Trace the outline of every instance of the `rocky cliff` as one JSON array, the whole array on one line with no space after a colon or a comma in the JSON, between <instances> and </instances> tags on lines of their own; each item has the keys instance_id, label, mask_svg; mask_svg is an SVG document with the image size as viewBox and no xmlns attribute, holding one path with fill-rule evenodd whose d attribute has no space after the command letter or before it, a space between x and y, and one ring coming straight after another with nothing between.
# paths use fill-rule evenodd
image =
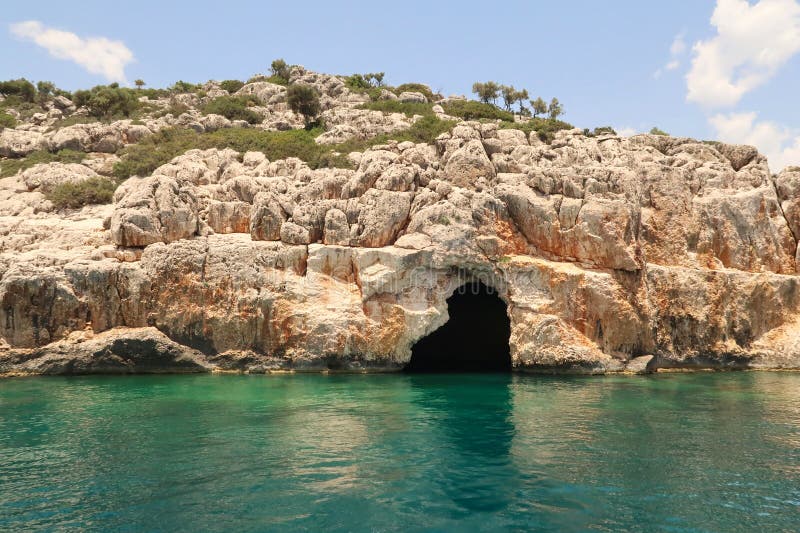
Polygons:
<instances>
[{"instance_id":1,"label":"rocky cliff","mask_svg":"<svg viewBox=\"0 0 800 533\"><path fill-rule=\"evenodd\" d=\"M400 370L408 362L414 343L447 322L447 299L461 284L478 279L496 290L506 304L511 324L510 346L513 368L532 372L581 372L582 374L665 368L800 368L800 290L796 240L800 237L800 169L791 168L772 176L765 159L750 147L643 134L625 139L614 135L587 136L581 130L561 130L551 142L492 122L460 122L433 143L389 142L347 155L353 168L312 168L295 157L270 161L263 153L191 149L145 177L128 178L116 191L113 204L57 211L42 193L51 183L80 180L100 171L96 153L82 164L45 163L0 181L0 373L134 372L134 371ZM414 120L380 113L372 118L354 108L359 99L340 92L327 103L329 131L320 139L390 132ZM89 153L108 137L120 144L152 132L126 130L127 125L92 126L110 131L83 140L67 141L68 135L5 129L5 155L24 153L26 142L80 142ZM325 95L333 91L329 78L305 74Z\"/></svg>"}]
</instances>

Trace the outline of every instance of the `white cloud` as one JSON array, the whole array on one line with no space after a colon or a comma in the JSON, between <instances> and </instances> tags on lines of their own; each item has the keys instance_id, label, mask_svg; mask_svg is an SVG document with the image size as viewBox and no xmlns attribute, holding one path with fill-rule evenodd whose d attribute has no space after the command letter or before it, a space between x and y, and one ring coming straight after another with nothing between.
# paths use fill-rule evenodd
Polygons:
<instances>
[{"instance_id":1,"label":"white cloud","mask_svg":"<svg viewBox=\"0 0 800 533\"><path fill-rule=\"evenodd\" d=\"M103 37L82 38L73 33L44 26L41 22L32 20L11 24L10 29L11 33L21 39L32 42L45 49L55 58L73 61L91 73L101 75L110 81L126 82L125 66L134 60L133 54L123 42L111 40Z\"/></svg>"},{"instance_id":2,"label":"white cloud","mask_svg":"<svg viewBox=\"0 0 800 533\"><path fill-rule=\"evenodd\" d=\"M635 128L627 127L621 127L619 128L615 128L615 130L619 136L624 137L629 137L634 135L637 134L637 130Z\"/></svg>"},{"instance_id":3,"label":"white cloud","mask_svg":"<svg viewBox=\"0 0 800 533\"><path fill-rule=\"evenodd\" d=\"M684 40L684 33L676 35L670 47L670 60L665 65L654 72L653 77L656 79L660 78L664 71L671 71L677 69L680 65L680 57L686 52L686 44Z\"/></svg>"},{"instance_id":4,"label":"white cloud","mask_svg":"<svg viewBox=\"0 0 800 533\"><path fill-rule=\"evenodd\" d=\"M787 166L794 165L800 165L800 132L791 130L771 121L757 121L757 114L753 112L739 112L741 113L718 114L711 117L709 121L716 130L717 136L721 141L739 144L747 144L755 146L768 157L770 168L773 172L777 172Z\"/></svg>"},{"instance_id":5,"label":"white cloud","mask_svg":"<svg viewBox=\"0 0 800 533\"><path fill-rule=\"evenodd\" d=\"M677 57L684 53L687 47L684 38L684 33L679 33L681 34L676 35L670 48L670 53L673 58Z\"/></svg>"},{"instance_id":6,"label":"white cloud","mask_svg":"<svg viewBox=\"0 0 800 533\"><path fill-rule=\"evenodd\" d=\"M795 54L800 50L800 4L795 0L762 0L752 5L745 0L718 0L710 22L717 30L717 36L694 44L691 68L686 78L688 91L687 100L711 107L722 107L735 105L745 94L766 82Z\"/></svg>"}]
</instances>

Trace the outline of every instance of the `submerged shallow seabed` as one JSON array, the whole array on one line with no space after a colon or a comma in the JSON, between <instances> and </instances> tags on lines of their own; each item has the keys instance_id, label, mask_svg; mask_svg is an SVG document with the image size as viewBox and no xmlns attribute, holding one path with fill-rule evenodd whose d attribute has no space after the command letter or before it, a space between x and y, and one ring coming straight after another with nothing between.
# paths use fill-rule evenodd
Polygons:
<instances>
[{"instance_id":1,"label":"submerged shallow seabed","mask_svg":"<svg viewBox=\"0 0 800 533\"><path fill-rule=\"evenodd\" d=\"M800 516L800 373L710 373L627 377L578 378L496 375L397 375L171 376L27 378L0 381L0 530L182 531L329 530L386 531L429 530L620 530L718 531L795 530Z\"/></svg>"}]
</instances>

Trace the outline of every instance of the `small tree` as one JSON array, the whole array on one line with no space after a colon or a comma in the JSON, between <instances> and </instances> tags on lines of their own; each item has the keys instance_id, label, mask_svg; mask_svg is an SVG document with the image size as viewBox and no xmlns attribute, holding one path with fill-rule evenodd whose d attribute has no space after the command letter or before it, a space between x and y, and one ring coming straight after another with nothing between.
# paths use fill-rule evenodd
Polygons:
<instances>
[{"instance_id":1,"label":"small tree","mask_svg":"<svg viewBox=\"0 0 800 533\"><path fill-rule=\"evenodd\" d=\"M486 103L495 103L500 89L500 86L496 83L492 81L488 81L484 83L480 82L475 82L472 88L472 92L476 94L481 102Z\"/></svg>"},{"instance_id":2,"label":"small tree","mask_svg":"<svg viewBox=\"0 0 800 533\"><path fill-rule=\"evenodd\" d=\"M650 131L649 133L653 135L669 136L670 135L666 132L657 127L653 127Z\"/></svg>"},{"instance_id":3,"label":"small tree","mask_svg":"<svg viewBox=\"0 0 800 533\"><path fill-rule=\"evenodd\" d=\"M515 100L519 105L519 109L521 114L525 114L527 110L524 105L524 102L529 99L529 95L527 89L523 89L517 92L514 96ZM528 115L530 114L528 111Z\"/></svg>"},{"instance_id":4,"label":"small tree","mask_svg":"<svg viewBox=\"0 0 800 533\"><path fill-rule=\"evenodd\" d=\"M377 73L372 73L370 77L374 80L376 88L377 87L379 87L383 86L383 80L385 76L385 72L379 72Z\"/></svg>"},{"instance_id":5,"label":"small tree","mask_svg":"<svg viewBox=\"0 0 800 533\"><path fill-rule=\"evenodd\" d=\"M139 89L140 89L147 84L141 79L136 79L134 82L134 83L138 90Z\"/></svg>"},{"instance_id":6,"label":"small tree","mask_svg":"<svg viewBox=\"0 0 800 533\"><path fill-rule=\"evenodd\" d=\"M41 98L46 98L50 96L55 92L56 88L54 83L47 81L39 81L36 86L39 94Z\"/></svg>"},{"instance_id":7,"label":"small tree","mask_svg":"<svg viewBox=\"0 0 800 533\"><path fill-rule=\"evenodd\" d=\"M557 98L553 97L548 107L548 112L550 120L555 120L560 116L564 114L563 106L560 103Z\"/></svg>"},{"instance_id":8,"label":"small tree","mask_svg":"<svg viewBox=\"0 0 800 533\"><path fill-rule=\"evenodd\" d=\"M17 96L25 102L33 102L36 94L36 89L34 85L24 78L13 80L11 80L0 82L0 94L7 96Z\"/></svg>"},{"instance_id":9,"label":"small tree","mask_svg":"<svg viewBox=\"0 0 800 533\"><path fill-rule=\"evenodd\" d=\"M528 93L526 89L516 90L513 85L509 86L501 85L500 90L504 102L504 106L507 111L511 112L514 105L518 103L521 111L524 107L523 102L529 98Z\"/></svg>"},{"instance_id":10,"label":"small tree","mask_svg":"<svg viewBox=\"0 0 800 533\"><path fill-rule=\"evenodd\" d=\"M306 128L310 126L312 122L319 114L321 110L321 106L318 92L315 88L309 85L301 84L293 84L288 86L287 91L287 103L292 111L303 115Z\"/></svg>"},{"instance_id":11,"label":"small tree","mask_svg":"<svg viewBox=\"0 0 800 533\"><path fill-rule=\"evenodd\" d=\"M272 75L287 81L288 82L290 75L290 66L281 58L272 61L271 66L271 71Z\"/></svg>"},{"instance_id":12,"label":"small tree","mask_svg":"<svg viewBox=\"0 0 800 533\"><path fill-rule=\"evenodd\" d=\"M530 102L533 112L534 117L538 117L538 115L543 114L547 112L547 104L541 97L537 97L536 100L530 100Z\"/></svg>"}]
</instances>

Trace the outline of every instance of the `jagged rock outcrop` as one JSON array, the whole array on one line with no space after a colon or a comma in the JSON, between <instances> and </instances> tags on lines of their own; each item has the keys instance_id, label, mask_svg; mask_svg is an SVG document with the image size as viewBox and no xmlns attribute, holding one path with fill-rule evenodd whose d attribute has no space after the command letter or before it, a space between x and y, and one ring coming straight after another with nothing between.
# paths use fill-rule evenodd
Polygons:
<instances>
[{"instance_id":1,"label":"jagged rock outcrop","mask_svg":"<svg viewBox=\"0 0 800 533\"><path fill-rule=\"evenodd\" d=\"M512 364L520 371L594 373L679 368L800 368L800 289L797 254L800 219L800 173L792 167L772 177L765 161L753 148L650 135L588 137L578 130L560 131L550 145L519 130L497 129L497 125L463 121L431 145L392 142L350 155L355 169L313 169L295 157L270 162L262 153L191 149L146 177L129 179L117 191L114 205L58 215L47 209L39 191L68 168L83 176L94 171L52 164L0 181L0 334L7 344L0 351L0 373L168 371L397 370L408 362L413 344L448 321L446 300L460 285L476 279L495 289L508 307ZM292 76L316 85L332 107L357 101L339 79L295 70ZM283 92L267 82L253 82L248 89L279 100Z\"/></svg>"}]
</instances>

